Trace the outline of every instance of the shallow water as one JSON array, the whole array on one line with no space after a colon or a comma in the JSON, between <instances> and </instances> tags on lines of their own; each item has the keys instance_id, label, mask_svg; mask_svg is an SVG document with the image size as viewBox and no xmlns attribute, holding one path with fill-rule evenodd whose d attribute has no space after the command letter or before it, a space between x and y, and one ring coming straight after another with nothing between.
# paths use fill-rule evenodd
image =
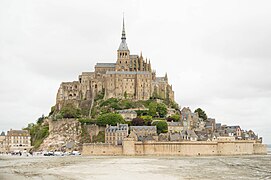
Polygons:
<instances>
[{"instance_id":1,"label":"shallow water","mask_svg":"<svg viewBox=\"0 0 271 180\"><path fill-rule=\"evenodd\" d=\"M70 156L66 157L22 157L0 156L0 179L47 179L51 180L58 179L119 179L135 179L139 180L144 179L153 179L157 180L172 179L271 179L271 154L267 155L239 156L221 156L199 157L130 157L89 157L82 156L74 157Z\"/></svg>"}]
</instances>

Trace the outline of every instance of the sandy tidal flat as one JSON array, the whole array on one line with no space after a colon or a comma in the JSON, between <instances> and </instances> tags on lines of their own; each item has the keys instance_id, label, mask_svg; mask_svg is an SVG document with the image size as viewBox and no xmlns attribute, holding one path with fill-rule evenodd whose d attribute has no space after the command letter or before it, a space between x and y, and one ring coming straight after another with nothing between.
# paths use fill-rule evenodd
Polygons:
<instances>
[{"instance_id":1,"label":"sandy tidal flat","mask_svg":"<svg viewBox=\"0 0 271 180\"><path fill-rule=\"evenodd\" d=\"M22 157L0 156L0 180L6 180L41 179L50 180L63 179L67 180L80 179L84 180L87 179L116 179L120 180L125 179L134 179L138 180L143 179L153 179L157 180L172 179L271 179L271 155L257 156L222 157L220 156L212 157L131 157L87 157L83 156L51 157Z\"/></svg>"}]
</instances>

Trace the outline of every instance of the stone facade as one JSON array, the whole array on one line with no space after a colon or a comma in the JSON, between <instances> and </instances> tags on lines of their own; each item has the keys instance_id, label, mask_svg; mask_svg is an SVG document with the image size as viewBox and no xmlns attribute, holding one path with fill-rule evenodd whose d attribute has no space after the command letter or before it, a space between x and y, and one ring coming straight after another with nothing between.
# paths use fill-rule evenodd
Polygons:
<instances>
[{"instance_id":1,"label":"stone facade","mask_svg":"<svg viewBox=\"0 0 271 180\"><path fill-rule=\"evenodd\" d=\"M175 122L171 121L173 122L167 122L168 126L168 132L172 133L179 132L183 131L184 129L184 127L183 127L181 122Z\"/></svg>"},{"instance_id":2,"label":"stone facade","mask_svg":"<svg viewBox=\"0 0 271 180\"><path fill-rule=\"evenodd\" d=\"M61 83L57 94L56 105L57 110L61 109L65 103L70 102L79 107L81 101L87 101L92 102L95 97L100 93L104 92L104 99L113 98L139 100L147 100L151 97L158 97L163 99L167 99L174 102L174 93L170 84L169 86L167 74L163 77L156 77L156 72L152 70L150 60L145 59L142 55L131 55L126 42L126 35L123 23L123 28L121 40L121 43L117 52L117 59L116 63L96 63L94 72L84 72L79 76L78 81L66 82Z\"/></svg>"},{"instance_id":3,"label":"stone facade","mask_svg":"<svg viewBox=\"0 0 271 180\"><path fill-rule=\"evenodd\" d=\"M84 144L82 154L85 155L158 155L156 156L162 155L185 156L190 156L213 155L215 156L220 155L242 155L263 154L267 154L267 150L266 145L252 141L245 140L235 141L209 141L183 142L156 142L152 141L142 142L137 142L132 139L134 138L125 138L123 141L123 145L116 146L107 144Z\"/></svg>"},{"instance_id":4,"label":"stone facade","mask_svg":"<svg viewBox=\"0 0 271 180\"><path fill-rule=\"evenodd\" d=\"M149 140L158 141L157 129L156 126L130 126L130 133L129 137L133 137L136 141L145 141Z\"/></svg>"},{"instance_id":5,"label":"stone facade","mask_svg":"<svg viewBox=\"0 0 271 180\"><path fill-rule=\"evenodd\" d=\"M31 143L31 137L28 131L26 130L12 130L8 131L6 136L1 136L1 140L2 142L1 144L2 148L2 152L19 152L28 151L32 148Z\"/></svg>"},{"instance_id":6,"label":"stone facade","mask_svg":"<svg viewBox=\"0 0 271 180\"><path fill-rule=\"evenodd\" d=\"M107 125L105 129L105 143L116 145L121 145L124 138L128 136L128 124L117 124L117 126L115 126Z\"/></svg>"},{"instance_id":7,"label":"stone facade","mask_svg":"<svg viewBox=\"0 0 271 180\"><path fill-rule=\"evenodd\" d=\"M200 119L198 115L198 113L193 113L190 109L189 107L184 107L181 111L181 121L183 125L184 129L193 129L197 127L198 125L198 121L199 123Z\"/></svg>"},{"instance_id":8,"label":"stone facade","mask_svg":"<svg viewBox=\"0 0 271 180\"><path fill-rule=\"evenodd\" d=\"M132 110L126 109L124 110L117 110L118 113L123 117L125 121L132 121L133 119L137 117L137 115L136 111Z\"/></svg>"}]
</instances>

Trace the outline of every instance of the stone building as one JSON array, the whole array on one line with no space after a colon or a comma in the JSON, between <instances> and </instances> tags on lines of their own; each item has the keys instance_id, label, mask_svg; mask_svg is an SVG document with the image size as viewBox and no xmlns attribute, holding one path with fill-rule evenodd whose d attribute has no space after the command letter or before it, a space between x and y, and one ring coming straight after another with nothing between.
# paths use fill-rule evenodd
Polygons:
<instances>
[{"instance_id":1,"label":"stone building","mask_svg":"<svg viewBox=\"0 0 271 180\"><path fill-rule=\"evenodd\" d=\"M198 135L197 137L196 133L192 130L187 129L189 130L184 130L181 132L182 138L184 141L197 141L198 139Z\"/></svg>"},{"instance_id":2,"label":"stone building","mask_svg":"<svg viewBox=\"0 0 271 180\"><path fill-rule=\"evenodd\" d=\"M207 118L205 125L205 129L209 134L213 133L216 129L216 120L212 118Z\"/></svg>"},{"instance_id":3,"label":"stone building","mask_svg":"<svg viewBox=\"0 0 271 180\"><path fill-rule=\"evenodd\" d=\"M158 139L157 133L157 129L156 126L130 126L130 137L132 137L138 141L154 140L157 141Z\"/></svg>"},{"instance_id":4,"label":"stone building","mask_svg":"<svg viewBox=\"0 0 271 180\"><path fill-rule=\"evenodd\" d=\"M181 111L181 122L183 123L184 129L193 129L197 127L199 120L199 118L198 113L193 113L190 109L189 107L184 107Z\"/></svg>"},{"instance_id":5,"label":"stone building","mask_svg":"<svg viewBox=\"0 0 271 180\"><path fill-rule=\"evenodd\" d=\"M5 134L3 131L0 135L0 153L6 152L5 139Z\"/></svg>"},{"instance_id":6,"label":"stone building","mask_svg":"<svg viewBox=\"0 0 271 180\"><path fill-rule=\"evenodd\" d=\"M133 119L137 117L137 115L136 111L132 110L126 109L124 110L117 110L118 113L123 117L125 121L132 121Z\"/></svg>"},{"instance_id":7,"label":"stone building","mask_svg":"<svg viewBox=\"0 0 271 180\"><path fill-rule=\"evenodd\" d=\"M31 143L31 137L28 131L26 130L14 130L10 129L12 130L8 131L6 136L5 137L5 144L7 152L14 152L19 151L23 152L24 151L28 151L32 148Z\"/></svg>"},{"instance_id":8,"label":"stone building","mask_svg":"<svg viewBox=\"0 0 271 180\"><path fill-rule=\"evenodd\" d=\"M124 138L128 136L128 124L117 124L117 126L115 126L107 125L105 129L105 143L116 145L121 145Z\"/></svg>"},{"instance_id":9,"label":"stone building","mask_svg":"<svg viewBox=\"0 0 271 180\"><path fill-rule=\"evenodd\" d=\"M183 127L181 122L175 122L171 121L173 122L167 122L168 126L168 132L172 133L179 132L180 132L185 128Z\"/></svg>"},{"instance_id":10,"label":"stone building","mask_svg":"<svg viewBox=\"0 0 271 180\"><path fill-rule=\"evenodd\" d=\"M57 94L56 103L56 107L59 111L65 103L70 102L77 106L80 106L82 102L87 101L89 105L99 93L104 93L104 99L113 98L137 100L147 100L151 97L158 97L162 99L166 99L174 102L174 93L171 86L168 82L168 78L167 74L163 77L156 77L156 72L152 69L150 60L143 58L142 53L139 55L135 55L131 54L126 41L126 36L124 22L123 20L123 26L120 46L117 51L117 58L116 63L96 63L94 72L84 72L79 76L78 81L66 82L61 83Z\"/></svg>"}]
</instances>

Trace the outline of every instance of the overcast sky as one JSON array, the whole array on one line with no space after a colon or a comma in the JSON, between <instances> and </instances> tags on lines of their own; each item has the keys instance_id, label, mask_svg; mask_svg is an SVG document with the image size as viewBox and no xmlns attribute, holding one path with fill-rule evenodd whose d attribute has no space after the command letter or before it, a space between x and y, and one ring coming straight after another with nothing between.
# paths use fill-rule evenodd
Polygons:
<instances>
[{"instance_id":1,"label":"overcast sky","mask_svg":"<svg viewBox=\"0 0 271 180\"><path fill-rule=\"evenodd\" d=\"M86 0L76 1L65 0L61 1L50 0L42 1L0 0L0 107L0 130L19 129L34 121L43 114L47 115L55 102L57 90L62 81L74 81L82 71L93 71L96 62L116 62L116 52L121 40L122 15L125 11L125 17L127 41L131 54L139 54L142 50L143 56L151 59L152 67L161 76L167 72L175 93L176 101L183 107L189 106L193 110L199 107L206 111L208 117L212 117L223 124L232 125L239 125L244 129L252 129L264 138L264 143L271 143L271 10L271 1L227 0L223 1L181 0L172 1L142 0L105 1L101 0L93 1Z\"/></svg>"}]
</instances>

